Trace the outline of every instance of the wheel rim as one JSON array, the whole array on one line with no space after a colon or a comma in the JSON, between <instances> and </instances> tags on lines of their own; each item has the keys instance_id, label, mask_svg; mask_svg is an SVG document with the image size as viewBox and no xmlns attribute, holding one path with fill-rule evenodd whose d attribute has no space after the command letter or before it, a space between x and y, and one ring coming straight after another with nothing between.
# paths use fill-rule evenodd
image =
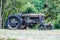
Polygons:
<instances>
[{"instance_id":1,"label":"wheel rim","mask_svg":"<svg viewBox=\"0 0 60 40\"><path fill-rule=\"evenodd\" d=\"M18 20L14 18L10 18L8 21L8 26L9 28L16 29L17 28L19 24Z\"/></svg>"},{"instance_id":2,"label":"wheel rim","mask_svg":"<svg viewBox=\"0 0 60 40\"><path fill-rule=\"evenodd\" d=\"M49 24L47 27L48 30L51 30L52 28L51 24L50 26Z\"/></svg>"},{"instance_id":3,"label":"wheel rim","mask_svg":"<svg viewBox=\"0 0 60 40\"><path fill-rule=\"evenodd\" d=\"M38 29L40 30L44 30L44 25L40 25Z\"/></svg>"},{"instance_id":4,"label":"wheel rim","mask_svg":"<svg viewBox=\"0 0 60 40\"><path fill-rule=\"evenodd\" d=\"M43 26L40 27L42 31L44 28Z\"/></svg>"}]
</instances>

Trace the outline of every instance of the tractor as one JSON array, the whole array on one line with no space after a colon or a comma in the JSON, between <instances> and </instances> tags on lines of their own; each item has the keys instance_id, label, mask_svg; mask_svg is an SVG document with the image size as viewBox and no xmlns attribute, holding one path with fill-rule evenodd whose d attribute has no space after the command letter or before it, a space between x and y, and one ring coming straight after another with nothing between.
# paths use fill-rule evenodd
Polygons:
<instances>
[{"instance_id":1,"label":"tractor","mask_svg":"<svg viewBox=\"0 0 60 40\"><path fill-rule=\"evenodd\" d=\"M52 30L53 29L53 25L52 27L51 23L46 23L45 21L45 17L44 16L46 15L42 14L34 14L32 13L28 14L24 14L18 13L20 14L9 15L7 19L5 24L6 24L7 29L14 29L12 30L19 29L26 29L30 28L30 25L37 24L38 23L39 24L38 29L39 30L48 30L46 29Z\"/></svg>"}]
</instances>

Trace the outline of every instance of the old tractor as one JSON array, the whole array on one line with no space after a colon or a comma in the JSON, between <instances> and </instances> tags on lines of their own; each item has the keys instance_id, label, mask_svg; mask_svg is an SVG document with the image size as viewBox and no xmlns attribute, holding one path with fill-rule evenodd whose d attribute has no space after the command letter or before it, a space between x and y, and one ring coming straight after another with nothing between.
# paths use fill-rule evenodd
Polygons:
<instances>
[{"instance_id":1,"label":"old tractor","mask_svg":"<svg viewBox=\"0 0 60 40\"><path fill-rule=\"evenodd\" d=\"M39 24L38 30L48 30L46 29L52 30L53 28L53 27L50 23L46 23L45 21L44 14L23 14L19 13L21 14L16 14L8 16L7 20L6 21L6 27L9 29L26 29L31 27L29 26L37 23Z\"/></svg>"}]
</instances>

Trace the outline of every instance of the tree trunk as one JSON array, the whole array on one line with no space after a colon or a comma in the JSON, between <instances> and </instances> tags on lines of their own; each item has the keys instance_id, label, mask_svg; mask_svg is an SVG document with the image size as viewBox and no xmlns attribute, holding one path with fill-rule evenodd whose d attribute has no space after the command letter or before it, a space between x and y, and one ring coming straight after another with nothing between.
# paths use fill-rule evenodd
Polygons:
<instances>
[{"instance_id":1,"label":"tree trunk","mask_svg":"<svg viewBox=\"0 0 60 40\"><path fill-rule=\"evenodd\" d=\"M0 2L1 6L0 4L0 30L2 27L2 19L1 15L2 9L2 2Z\"/></svg>"}]
</instances>

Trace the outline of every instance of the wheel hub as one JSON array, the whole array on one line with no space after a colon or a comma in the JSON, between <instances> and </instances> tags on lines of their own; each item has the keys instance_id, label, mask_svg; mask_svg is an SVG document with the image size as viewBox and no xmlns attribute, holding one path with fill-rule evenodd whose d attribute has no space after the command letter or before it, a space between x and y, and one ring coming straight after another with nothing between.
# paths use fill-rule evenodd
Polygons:
<instances>
[{"instance_id":1,"label":"wheel hub","mask_svg":"<svg viewBox=\"0 0 60 40\"><path fill-rule=\"evenodd\" d=\"M14 28L14 27L18 26L18 21L15 19L13 18L9 20L9 25Z\"/></svg>"}]
</instances>

